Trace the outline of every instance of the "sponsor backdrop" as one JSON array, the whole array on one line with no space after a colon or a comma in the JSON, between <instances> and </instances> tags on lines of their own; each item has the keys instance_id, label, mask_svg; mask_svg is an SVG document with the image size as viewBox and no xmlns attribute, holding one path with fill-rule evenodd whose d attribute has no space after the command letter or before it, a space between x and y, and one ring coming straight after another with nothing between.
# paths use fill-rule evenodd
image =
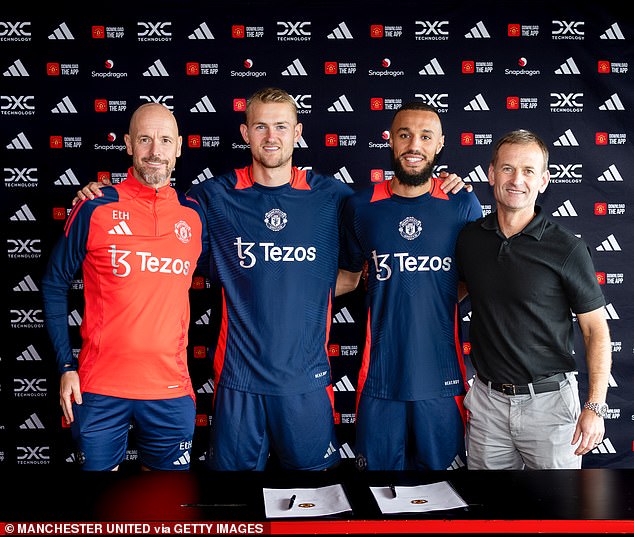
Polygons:
<instances>
[{"instance_id":1,"label":"sponsor backdrop","mask_svg":"<svg viewBox=\"0 0 634 537\"><path fill-rule=\"evenodd\" d=\"M227 4L180 2L177 10L164 3L152 3L153 10L102 6L89 15L61 10L45 16L14 4L0 12L0 130L3 303L0 373L0 467L31 465L71 466L75 460L69 429L63 425L58 402L58 380L43 320L40 281L50 249L60 235L74 195L80 185L107 177L115 183L123 179L130 162L122 139L131 113L140 103L162 102L176 113L185 143L175 174L175 185L183 190L250 161L250 152L238 133L247 96L264 85L282 86L295 98L305 130L295 150L295 164L325 172L357 189L391 178L387 133L393 113L405 102L418 97L439 108L447 140L439 167L459 173L476 191L486 213L494 208L486 174L492 143L506 131L522 127L536 130L551 147L551 185L540 201L548 215L587 241L606 297L614 364L609 386L605 441L584 458L584 467L634 467L634 342L632 189L632 133L634 98L632 75L634 22L615 1L588 6L580 2L414 3L396 2L387 4L330 2L306 3L292 8L237 2ZM363 288L335 302L329 346L342 455L348 465L354 458L355 387L363 343L363 293ZM218 295L205 279L197 277L191 291L190 365L197 397L198 420L193 451L194 464L204 461L213 388L208 350L213 348L218 318ZM82 282L80 274L73 286L68 321L79 348L78 328L82 320ZM468 364L470 307L467 300L460 309L465 355ZM576 351L582 395L586 388L583 346L577 329ZM136 459L133 439L127 458Z\"/></svg>"}]
</instances>

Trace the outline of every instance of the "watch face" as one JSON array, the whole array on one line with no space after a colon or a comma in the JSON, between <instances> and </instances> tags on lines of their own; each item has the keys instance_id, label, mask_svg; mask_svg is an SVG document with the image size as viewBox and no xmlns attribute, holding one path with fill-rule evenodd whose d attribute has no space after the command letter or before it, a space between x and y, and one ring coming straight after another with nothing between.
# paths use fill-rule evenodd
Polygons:
<instances>
[{"instance_id":1,"label":"watch face","mask_svg":"<svg viewBox=\"0 0 634 537\"><path fill-rule=\"evenodd\" d=\"M608 411L608 407L607 403L602 403L604 404L600 404L598 409L598 413L601 417L605 417L606 416Z\"/></svg>"}]
</instances>

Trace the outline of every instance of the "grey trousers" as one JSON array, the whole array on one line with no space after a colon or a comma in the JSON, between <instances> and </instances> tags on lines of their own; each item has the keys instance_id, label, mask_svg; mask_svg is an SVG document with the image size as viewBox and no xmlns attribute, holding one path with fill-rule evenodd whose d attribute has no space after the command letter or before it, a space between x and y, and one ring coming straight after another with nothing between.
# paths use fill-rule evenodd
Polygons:
<instances>
[{"instance_id":1,"label":"grey trousers","mask_svg":"<svg viewBox=\"0 0 634 537\"><path fill-rule=\"evenodd\" d=\"M534 394L531 386L531 394L511 396L496 391L476 377L464 400L464 405L468 412L466 435L467 465L468 469L577 469L581 467L582 457L574 454L576 447L571 444L578 418L581 412L577 381L574 373L567 373L567 379L561 382L559 391Z\"/></svg>"}]
</instances>

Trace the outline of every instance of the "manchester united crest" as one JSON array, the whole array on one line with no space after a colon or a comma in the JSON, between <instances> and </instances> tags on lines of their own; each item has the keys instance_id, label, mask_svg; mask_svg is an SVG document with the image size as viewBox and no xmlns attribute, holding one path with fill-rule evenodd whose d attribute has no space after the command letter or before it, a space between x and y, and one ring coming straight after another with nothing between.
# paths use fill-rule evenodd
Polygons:
<instances>
[{"instance_id":1,"label":"manchester united crest","mask_svg":"<svg viewBox=\"0 0 634 537\"><path fill-rule=\"evenodd\" d=\"M186 243L190 242L192 234L191 228L186 222L181 220L175 224L174 230L177 237L181 242Z\"/></svg>"},{"instance_id":2,"label":"manchester united crest","mask_svg":"<svg viewBox=\"0 0 634 537\"><path fill-rule=\"evenodd\" d=\"M279 209L275 208L266 213L264 219L265 224L270 230L275 231L280 231L286 226L287 222L287 214Z\"/></svg>"},{"instance_id":3,"label":"manchester united crest","mask_svg":"<svg viewBox=\"0 0 634 537\"><path fill-rule=\"evenodd\" d=\"M421 234L422 230L422 225L421 221L415 218L410 216L402 220L399 224L399 232L401 236L407 240L414 240Z\"/></svg>"}]
</instances>

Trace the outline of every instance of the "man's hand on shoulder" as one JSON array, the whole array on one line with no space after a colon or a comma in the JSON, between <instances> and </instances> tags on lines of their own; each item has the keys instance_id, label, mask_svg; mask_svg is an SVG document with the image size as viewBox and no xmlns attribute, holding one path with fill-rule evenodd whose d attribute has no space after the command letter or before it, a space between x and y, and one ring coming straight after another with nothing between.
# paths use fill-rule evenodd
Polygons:
<instances>
[{"instance_id":1,"label":"man's hand on shoulder","mask_svg":"<svg viewBox=\"0 0 634 537\"><path fill-rule=\"evenodd\" d=\"M76 205L79 202L88 199L92 200L96 197L104 196L100 189L105 186L111 185L110 180L105 180L101 182L94 181L89 183L77 192L76 196L72 202L72 206Z\"/></svg>"},{"instance_id":2,"label":"man's hand on shoulder","mask_svg":"<svg viewBox=\"0 0 634 537\"><path fill-rule=\"evenodd\" d=\"M454 173L450 173L443 171L437 176L442 180L441 187L442 191L446 193L450 193L455 194L464 188L469 192L473 191L473 186L465 184L461 177Z\"/></svg>"}]
</instances>

